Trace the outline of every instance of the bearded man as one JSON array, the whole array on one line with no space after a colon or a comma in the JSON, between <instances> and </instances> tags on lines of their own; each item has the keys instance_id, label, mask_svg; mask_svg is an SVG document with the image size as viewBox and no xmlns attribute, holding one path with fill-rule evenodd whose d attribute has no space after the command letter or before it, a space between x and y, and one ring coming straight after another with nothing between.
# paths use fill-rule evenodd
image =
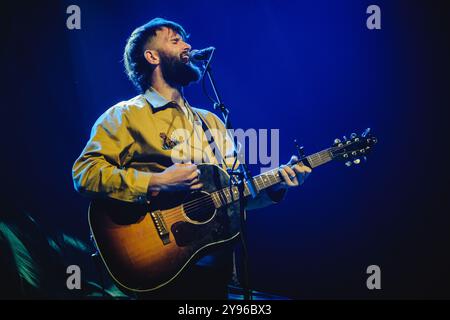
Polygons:
<instances>
[{"instance_id":1,"label":"bearded man","mask_svg":"<svg viewBox=\"0 0 450 320\"><path fill-rule=\"evenodd\" d=\"M203 186L199 178L197 163L206 161L217 164L225 168L234 162L232 150L219 150L226 157L226 161L218 161L210 151L208 143L200 147L202 153L194 152L188 153L191 158L187 159L178 153L174 155L173 148L180 143L186 143L194 149L199 147L191 143L191 137L202 136L205 126L215 133L214 140L219 141L227 138L227 132L222 121L211 112L189 106L182 89L192 83L198 82L202 75L202 71L190 58L191 47L187 42L187 34L181 25L158 17L133 31L125 47L124 62L128 77L139 91L139 95L127 101L120 102L107 110L94 124L89 141L74 165L72 173L75 189L82 194L94 198L105 198L134 203L150 203L156 195L182 190L199 191ZM227 247L202 258L188 268L178 277L163 287L140 297L162 299L227 299L227 285L230 280L233 264L232 247ZM311 170L307 167L300 164L293 167L283 165L279 171L285 182L263 192L247 203L247 210L261 207L281 201L287 188L300 185ZM175 132L182 129L189 133L186 141L179 141Z\"/></svg>"}]
</instances>

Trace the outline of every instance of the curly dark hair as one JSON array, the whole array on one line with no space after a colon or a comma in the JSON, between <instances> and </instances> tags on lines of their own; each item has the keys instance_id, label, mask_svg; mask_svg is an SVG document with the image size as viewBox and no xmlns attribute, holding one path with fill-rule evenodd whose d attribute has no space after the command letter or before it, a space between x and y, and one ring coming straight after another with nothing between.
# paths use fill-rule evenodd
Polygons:
<instances>
[{"instance_id":1,"label":"curly dark hair","mask_svg":"<svg viewBox=\"0 0 450 320\"><path fill-rule=\"evenodd\" d=\"M145 58L144 54L145 50L145 46L152 37L156 36L156 31L166 27L171 29L179 34L185 41L189 36L182 26L177 23L161 18L155 18L134 30L129 38L125 47L124 56L123 60L127 76L131 81L140 93L145 92L150 86L151 75L155 67L149 63Z\"/></svg>"}]
</instances>

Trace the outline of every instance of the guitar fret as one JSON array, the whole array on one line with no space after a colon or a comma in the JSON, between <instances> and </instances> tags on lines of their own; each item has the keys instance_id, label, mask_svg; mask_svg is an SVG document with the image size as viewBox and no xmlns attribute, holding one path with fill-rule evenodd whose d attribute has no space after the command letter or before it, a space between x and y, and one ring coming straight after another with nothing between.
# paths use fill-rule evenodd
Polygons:
<instances>
[{"instance_id":1,"label":"guitar fret","mask_svg":"<svg viewBox=\"0 0 450 320\"><path fill-rule=\"evenodd\" d=\"M318 159L318 164L322 164L323 162L322 156L319 152L317 155Z\"/></svg>"},{"instance_id":2,"label":"guitar fret","mask_svg":"<svg viewBox=\"0 0 450 320\"><path fill-rule=\"evenodd\" d=\"M257 176L253 178L253 182L258 192L283 181L281 174L279 172L279 167L271 170ZM239 192L237 186L233 186L231 192L228 186L227 187L212 193L212 197L216 207L220 207L233 202L239 200ZM314 168L330 161L333 160L333 155L330 150L332 149L327 149L321 151L305 157L311 167ZM247 183L247 181L244 185L244 197L248 197L251 193Z\"/></svg>"},{"instance_id":3,"label":"guitar fret","mask_svg":"<svg viewBox=\"0 0 450 320\"><path fill-rule=\"evenodd\" d=\"M217 200L217 198L215 192L213 192L212 194L211 192L211 197L213 201L216 208L219 208L220 206L220 204Z\"/></svg>"},{"instance_id":4,"label":"guitar fret","mask_svg":"<svg viewBox=\"0 0 450 320\"><path fill-rule=\"evenodd\" d=\"M307 159L309 163L313 168L316 167L316 163L315 159L311 156L309 156L305 159Z\"/></svg>"},{"instance_id":5,"label":"guitar fret","mask_svg":"<svg viewBox=\"0 0 450 320\"><path fill-rule=\"evenodd\" d=\"M263 187L264 189L267 185L266 186L266 181L265 176L261 175L260 174L260 178L262 182Z\"/></svg>"},{"instance_id":6,"label":"guitar fret","mask_svg":"<svg viewBox=\"0 0 450 320\"><path fill-rule=\"evenodd\" d=\"M257 176L255 180L258 181L257 186L258 189L261 190L259 189L264 189L264 182L261 176L259 176L261 175Z\"/></svg>"},{"instance_id":7,"label":"guitar fret","mask_svg":"<svg viewBox=\"0 0 450 320\"><path fill-rule=\"evenodd\" d=\"M310 164L313 168L323 164L332 160L332 155L329 149L327 149L309 156L307 157L306 158Z\"/></svg>"},{"instance_id":8,"label":"guitar fret","mask_svg":"<svg viewBox=\"0 0 450 320\"><path fill-rule=\"evenodd\" d=\"M326 151L323 151L319 153L321 158L324 160L327 160L328 156Z\"/></svg>"},{"instance_id":9,"label":"guitar fret","mask_svg":"<svg viewBox=\"0 0 450 320\"><path fill-rule=\"evenodd\" d=\"M318 154L315 154L311 157L313 157L313 159L316 164L320 163L320 158Z\"/></svg>"},{"instance_id":10,"label":"guitar fret","mask_svg":"<svg viewBox=\"0 0 450 320\"><path fill-rule=\"evenodd\" d=\"M239 192L237 187L233 187L234 199L237 200L239 199ZM244 190L244 198L245 196L245 188Z\"/></svg>"},{"instance_id":11,"label":"guitar fret","mask_svg":"<svg viewBox=\"0 0 450 320\"><path fill-rule=\"evenodd\" d=\"M232 202L231 197L230 191L227 187L227 189L225 189L225 194L227 202L227 203L231 203Z\"/></svg>"},{"instance_id":12,"label":"guitar fret","mask_svg":"<svg viewBox=\"0 0 450 320\"><path fill-rule=\"evenodd\" d=\"M253 181L255 186L258 190L261 189L260 180L259 182L259 178L260 177L256 176ZM247 187L247 184L246 185Z\"/></svg>"},{"instance_id":13,"label":"guitar fret","mask_svg":"<svg viewBox=\"0 0 450 320\"><path fill-rule=\"evenodd\" d=\"M274 183L274 178L273 174L268 174L267 177L268 175L269 182L272 186Z\"/></svg>"},{"instance_id":14,"label":"guitar fret","mask_svg":"<svg viewBox=\"0 0 450 320\"><path fill-rule=\"evenodd\" d=\"M222 189L219 194L221 197L222 202L226 204L228 204L228 198L226 194L226 190L228 189Z\"/></svg>"}]
</instances>

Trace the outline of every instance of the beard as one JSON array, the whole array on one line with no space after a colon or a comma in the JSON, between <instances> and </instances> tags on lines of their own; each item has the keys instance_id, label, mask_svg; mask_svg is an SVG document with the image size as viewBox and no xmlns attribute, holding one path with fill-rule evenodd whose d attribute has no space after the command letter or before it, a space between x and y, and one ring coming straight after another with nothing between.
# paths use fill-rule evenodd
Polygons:
<instances>
[{"instance_id":1,"label":"beard","mask_svg":"<svg viewBox=\"0 0 450 320\"><path fill-rule=\"evenodd\" d=\"M166 82L173 86L186 86L193 82L197 82L201 77L201 70L190 62L186 63L182 62L180 57L174 56L170 56L163 52L160 52L161 68L162 74Z\"/></svg>"}]
</instances>

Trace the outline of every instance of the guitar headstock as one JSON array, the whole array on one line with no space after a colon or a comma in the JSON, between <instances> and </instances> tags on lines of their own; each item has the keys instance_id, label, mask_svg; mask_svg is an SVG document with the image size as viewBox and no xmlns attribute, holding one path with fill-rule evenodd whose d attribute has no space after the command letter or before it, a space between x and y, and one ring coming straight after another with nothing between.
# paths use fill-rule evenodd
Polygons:
<instances>
[{"instance_id":1,"label":"guitar headstock","mask_svg":"<svg viewBox=\"0 0 450 320\"><path fill-rule=\"evenodd\" d=\"M362 160L366 161L368 155L372 150L374 146L377 142L377 138L373 136L370 132L370 128L368 128L360 135L355 134L357 133L352 133L348 139L345 135L342 140L335 138L333 147L331 148L331 152L333 159L345 161L346 166L350 166L353 164L360 164Z\"/></svg>"}]
</instances>

